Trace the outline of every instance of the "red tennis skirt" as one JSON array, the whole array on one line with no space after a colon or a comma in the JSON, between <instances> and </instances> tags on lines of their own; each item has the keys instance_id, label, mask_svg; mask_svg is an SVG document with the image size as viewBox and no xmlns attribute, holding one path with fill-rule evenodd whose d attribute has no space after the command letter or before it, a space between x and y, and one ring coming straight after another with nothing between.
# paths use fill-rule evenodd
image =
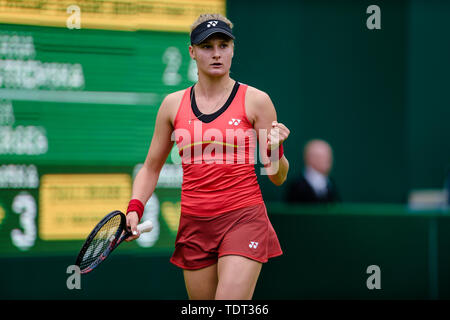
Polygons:
<instances>
[{"instance_id":1,"label":"red tennis skirt","mask_svg":"<svg viewBox=\"0 0 450 320\"><path fill-rule=\"evenodd\" d=\"M197 216L185 214L181 214L179 227L175 245L175 250L170 260L175 265L181 268L190 270L203 268L217 263L219 257L226 255L240 255L264 263L270 258L283 255L278 238L268 217L266 207L264 203L250 206L211 216Z\"/></svg>"}]
</instances>

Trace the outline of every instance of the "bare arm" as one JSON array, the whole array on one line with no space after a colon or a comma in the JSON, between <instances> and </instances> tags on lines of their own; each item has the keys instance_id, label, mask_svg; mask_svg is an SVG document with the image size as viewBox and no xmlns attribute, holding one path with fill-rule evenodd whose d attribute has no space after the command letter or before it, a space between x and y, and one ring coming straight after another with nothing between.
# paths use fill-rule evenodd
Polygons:
<instances>
[{"instance_id":1,"label":"bare arm","mask_svg":"<svg viewBox=\"0 0 450 320\"><path fill-rule=\"evenodd\" d=\"M269 96L265 93L259 90L249 87L246 100L249 120L253 122L254 127L257 133L260 148L260 152L265 151L268 147L272 150L278 150L279 145L285 141L289 135L290 131L284 124L277 122L277 116L275 108ZM286 179L289 169L289 163L286 157L283 155L278 161L272 157L272 161L264 165L271 182L278 186L282 185Z\"/></svg>"},{"instance_id":2,"label":"bare arm","mask_svg":"<svg viewBox=\"0 0 450 320\"><path fill-rule=\"evenodd\" d=\"M144 164L137 174L133 184L132 195L132 199L138 199L145 205L153 193L156 187L160 172L172 148L173 144L171 137L173 130L173 126L171 120L171 113L179 101L179 94L175 93L167 96L162 103L157 114L153 136ZM130 212L127 216L127 224L132 231L137 231L136 227L138 223L138 216L136 212ZM139 237L139 233L135 236L130 237L126 240L131 241Z\"/></svg>"},{"instance_id":3,"label":"bare arm","mask_svg":"<svg viewBox=\"0 0 450 320\"><path fill-rule=\"evenodd\" d=\"M155 189L159 176L161 170L173 145L173 141L171 141L171 134L173 130L170 121L166 99L162 104L157 115L154 132L149 150L144 164L136 176L133 184L132 199L139 199L144 204L148 201Z\"/></svg>"}]
</instances>

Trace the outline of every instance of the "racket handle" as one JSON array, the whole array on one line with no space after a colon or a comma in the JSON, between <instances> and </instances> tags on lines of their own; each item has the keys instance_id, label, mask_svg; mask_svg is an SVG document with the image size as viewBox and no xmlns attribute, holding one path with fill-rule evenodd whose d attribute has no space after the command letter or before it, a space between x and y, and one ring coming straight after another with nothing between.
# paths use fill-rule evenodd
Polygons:
<instances>
[{"instance_id":1,"label":"racket handle","mask_svg":"<svg viewBox=\"0 0 450 320\"><path fill-rule=\"evenodd\" d=\"M151 220L146 220L146 221L138 225L137 228L140 233L143 233L152 231L153 227Z\"/></svg>"}]
</instances>

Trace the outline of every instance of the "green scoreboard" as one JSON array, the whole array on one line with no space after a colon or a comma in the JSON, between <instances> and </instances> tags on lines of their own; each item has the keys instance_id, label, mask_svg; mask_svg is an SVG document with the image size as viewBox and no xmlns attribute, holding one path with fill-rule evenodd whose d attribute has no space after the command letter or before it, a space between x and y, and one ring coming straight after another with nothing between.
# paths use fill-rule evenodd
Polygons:
<instances>
[{"instance_id":1,"label":"green scoreboard","mask_svg":"<svg viewBox=\"0 0 450 320\"><path fill-rule=\"evenodd\" d=\"M196 63L189 57L188 47L189 43L188 25L176 26L185 19L193 22L198 15L194 5L202 2L168 1L167 7L176 5L181 11L165 11L154 6L159 1L126 1L130 4L146 4L148 19L130 6L111 9L112 1L84 1L73 11L62 11L75 1L40 1L48 6L30 7L7 7L8 3L1 3L0 23L0 257L69 254L76 254L90 231L101 218L114 209L125 211L131 195L133 179L145 159L153 133L154 123L159 106L167 94L191 86L197 79ZM145 208L144 219L153 220L154 230L117 250L144 254L173 249L179 219L182 172L175 145L163 168L155 191ZM79 14L81 25L70 27L68 18L75 13ZM224 12L224 2L213 1L220 11ZM146 26L135 21L153 21L154 25ZM99 5L95 11L89 3Z\"/></svg>"}]
</instances>

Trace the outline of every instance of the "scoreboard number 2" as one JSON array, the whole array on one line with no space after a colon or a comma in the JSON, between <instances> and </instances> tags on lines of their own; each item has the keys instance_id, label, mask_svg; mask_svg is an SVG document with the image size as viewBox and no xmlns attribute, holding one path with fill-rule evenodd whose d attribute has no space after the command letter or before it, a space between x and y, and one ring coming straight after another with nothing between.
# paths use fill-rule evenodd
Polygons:
<instances>
[{"instance_id":1,"label":"scoreboard number 2","mask_svg":"<svg viewBox=\"0 0 450 320\"><path fill-rule=\"evenodd\" d=\"M178 48L174 47L170 47L165 50L162 58L163 62L166 66L165 70L163 74L163 82L165 85L172 86L178 85L182 80L182 76L178 73L182 63L182 57L180 52Z\"/></svg>"},{"instance_id":2,"label":"scoreboard number 2","mask_svg":"<svg viewBox=\"0 0 450 320\"><path fill-rule=\"evenodd\" d=\"M163 73L162 80L163 84L167 86L177 86L182 82L183 78L180 72L182 65L183 59L182 55L180 51L177 47L171 47L167 48L164 52L162 58L162 62L166 65ZM191 82L198 82L198 71L196 63L194 60L190 59L187 72L187 79Z\"/></svg>"}]
</instances>

